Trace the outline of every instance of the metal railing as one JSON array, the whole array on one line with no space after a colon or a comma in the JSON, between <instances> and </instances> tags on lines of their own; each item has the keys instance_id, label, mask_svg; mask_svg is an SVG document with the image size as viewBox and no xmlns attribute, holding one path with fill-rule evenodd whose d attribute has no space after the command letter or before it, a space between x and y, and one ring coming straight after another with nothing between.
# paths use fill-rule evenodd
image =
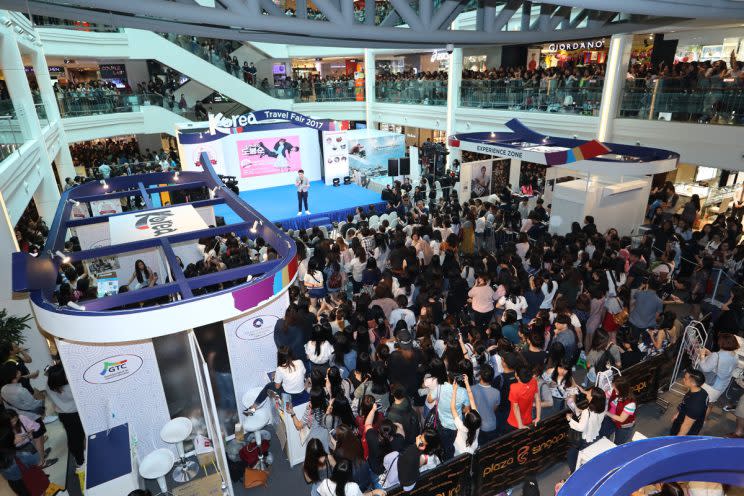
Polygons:
<instances>
[{"instance_id":1,"label":"metal railing","mask_svg":"<svg viewBox=\"0 0 744 496\"><path fill-rule=\"evenodd\" d=\"M87 94L68 93L56 95L62 118L125 112L134 112L139 111L141 107L149 105L159 106L190 119L196 118L192 109L181 109L176 100L156 93L114 94Z\"/></svg>"},{"instance_id":2,"label":"metal railing","mask_svg":"<svg viewBox=\"0 0 744 496\"><path fill-rule=\"evenodd\" d=\"M684 80L670 78L663 78L654 80L638 79L626 81L618 114L618 118L634 118L648 120L659 120L685 122L737 125L744 125L744 85L733 81L728 82L717 78L708 78L697 82L695 87L683 87Z\"/></svg>"},{"instance_id":3,"label":"metal railing","mask_svg":"<svg viewBox=\"0 0 744 496\"><path fill-rule=\"evenodd\" d=\"M335 80L331 81L323 81L312 83L300 83L298 87L289 87L285 88L279 87L270 88L267 93L276 98L285 99L291 99L296 102L322 102L345 101L356 101L357 93L354 85L354 81ZM364 88L358 88L361 92L362 100L364 99Z\"/></svg>"},{"instance_id":4,"label":"metal railing","mask_svg":"<svg viewBox=\"0 0 744 496\"><path fill-rule=\"evenodd\" d=\"M460 103L463 107L486 108L510 110L539 111L559 113L568 113L584 115L598 115L602 94L603 80L599 79L587 80L583 82L577 81L572 84L560 83L556 80L550 80L545 83L526 84L521 80L491 80L463 79L461 86L461 96Z\"/></svg>"},{"instance_id":5,"label":"metal railing","mask_svg":"<svg viewBox=\"0 0 744 496\"><path fill-rule=\"evenodd\" d=\"M378 81L376 84L376 100L379 102L409 104L436 105L447 105L447 80L426 80L412 79L409 80Z\"/></svg>"}]
</instances>

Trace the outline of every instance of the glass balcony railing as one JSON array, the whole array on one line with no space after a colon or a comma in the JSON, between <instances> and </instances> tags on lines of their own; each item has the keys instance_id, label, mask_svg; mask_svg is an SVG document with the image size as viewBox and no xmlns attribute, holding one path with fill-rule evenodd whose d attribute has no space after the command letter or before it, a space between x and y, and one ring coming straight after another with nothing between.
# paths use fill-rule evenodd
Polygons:
<instances>
[{"instance_id":1,"label":"glass balcony railing","mask_svg":"<svg viewBox=\"0 0 744 496\"><path fill-rule=\"evenodd\" d=\"M672 78L664 78L653 80L638 79L626 81L618 113L618 118L630 118L684 122L737 125L744 125L744 85L720 80L704 79L693 88L681 87L681 80Z\"/></svg>"},{"instance_id":2,"label":"glass balcony railing","mask_svg":"<svg viewBox=\"0 0 744 496\"><path fill-rule=\"evenodd\" d=\"M524 111L536 111L585 115L598 115L602 93L602 79L586 80L582 84L578 81L573 84L561 84L553 80L547 80L547 84L528 85L521 80L473 80L463 79L461 87L461 106L466 107Z\"/></svg>"},{"instance_id":3,"label":"glass balcony railing","mask_svg":"<svg viewBox=\"0 0 744 496\"><path fill-rule=\"evenodd\" d=\"M377 102L408 104L431 105L447 105L447 80L395 80L393 81L378 81L376 84L376 98Z\"/></svg>"},{"instance_id":4,"label":"glass balcony railing","mask_svg":"<svg viewBox=\"0 0 744 496\"><path fill-rule=\"evenodd\" d=\"M24 138L22 134L20 125L10 100L2 100L0 103L0 161L4 160L13 154L24 142Z\"/></svg>"},{"instance_id":5,"label":"glass balcony railing","mask_svg":"<svg viewBox=\"0 0 744 496\"><path fill-rule=\"evenodd\" d=\"M141 107L149 105L159 106L192 120L196 118L193 109L179 107L178 102L173 99L166 98L159 94L151 93L129 94L107 94L96 95L92 94L86 95L69 93L56 95L62 118L126 112L134 112L139 111Z\"/></svg>"},{"instance_id":6,"label":"glass balcony railing","mask_svg":"<svg viewBox=\"0 0 744 496\"><path fill-rule=\"evenodd\" d=\"M262 90L273 97L281 99L291 99L296 102L327 102L356 101L356 93L353 81L341 81L333 81L310 83L301 82L298 88L294 87L289 87L285 88L277 87ZM364 99L364 88L361 89L362 102Z\"/></svg>"}]
</instances>

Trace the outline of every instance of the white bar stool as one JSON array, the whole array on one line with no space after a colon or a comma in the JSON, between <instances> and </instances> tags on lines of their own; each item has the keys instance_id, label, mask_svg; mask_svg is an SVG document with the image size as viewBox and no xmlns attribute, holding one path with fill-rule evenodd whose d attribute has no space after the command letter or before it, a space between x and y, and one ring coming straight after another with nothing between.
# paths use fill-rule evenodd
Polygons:
<instances>
[{"instance_id":1,"label":"white bar stool","mask_svg":"<svg viewBox=\"0 0 744 496\"><path fill-rule=\"evenodd\" d=\"M165 475L173 468L175 461L175 457L170 449L162 448L152 452L145 456L139 466L139 473L144 479L157 480L161 492L155 496L166 495L171 495L167 487Z\"/></svg>"},{"instance_id":2,"label":"white bar stool","mask_svg":"<svg viewBox=\"0 0 744 496\"><path fill-rule=\"evenodd\" d=\"M261 450L261 430L270 423L272 418L271 403L268 398L260 404L252 415L245 415L242 422L244 432L253 432L259 455L259 459L256 468L266 470L265 457ZM254 403L256 398L263 388L261 387L255 387L247 391L242 398L242 403L245 408L251 407Z\"/></svg>"},{"instance_id":3,"label":"white bar stool","mask_svg":"<svg viewBox=\"0 0 744 496\"><path fill-rule=\"evenodd\" d=\"M198 472L198 464L193 461L187 460L185 456L184 441L191 435L193 428L191 420L185 417L178 417L169 421L161 430L160 435L162 440L167 443L176 445L179 456L179 461L172 475L173 480L180 483L187 482L193 479Z\"/></svg>"}]
</instances>

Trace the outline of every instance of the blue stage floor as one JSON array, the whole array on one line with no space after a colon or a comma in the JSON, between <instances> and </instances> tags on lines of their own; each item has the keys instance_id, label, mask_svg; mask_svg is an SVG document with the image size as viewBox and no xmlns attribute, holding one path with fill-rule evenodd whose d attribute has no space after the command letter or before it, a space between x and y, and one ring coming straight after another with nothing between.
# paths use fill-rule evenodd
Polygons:
<instances>
[{"instance_id":1,"label":"blue stage floor","mask_svg":"<svg viewBox=\"0 0 744 496\"><path fill-rule=\"evenodd\" d=\"M328 186L322 181L312 181L309 192L308 205L312 215L297 216L297 193L294 185L289 185L241 192L240 197L273 223L280 222L284 228L298 229L324 223L324 217L332 222L345 219L346 215L353 212L357 206L362 206L366 208L373 203L379 211L384 205L379 194L355 184L343 185L338 187ZM224 217L226 224L240 222L238 216L234 214L230 208L224 205L217 205L215 209L215 215Z\"/></svg>"}]
</instances>

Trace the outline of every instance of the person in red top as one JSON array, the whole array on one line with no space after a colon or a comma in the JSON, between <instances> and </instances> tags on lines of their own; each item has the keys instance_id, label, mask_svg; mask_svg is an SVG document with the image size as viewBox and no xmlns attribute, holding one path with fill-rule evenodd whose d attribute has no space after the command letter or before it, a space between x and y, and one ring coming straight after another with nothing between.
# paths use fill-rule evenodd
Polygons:
<instances>
[{"instance_id":1,"label":"person in red top","mask_svg":"<svg viewBox=\"0 0 744 496\"><path fill-rule=\"evenodd\" d=\"M613 382L613 386L608 403L608 410L602 424L600 431L600 435L612 440L612 435L614 435L614 442L616 445L625 444L631 440L635 430L636 404L630 385L625 377L616 377Z\"/></svg>"},{"instance_id":2,"label":"person in red top","mask_svg":"<svg viewBox=\"0 0 744 496\"><path fill-rule=\"evenodd\" d=\"M507 430L526 429L533 423L533 407L536 407L535 424L540 421L541 413L541 403L536 379L534 378L532 370L528 367L524 366L517 369L517 375L518 381L511 385L508 398L511 405L511 410L507 421L508 425Z\"/></svg>"}]
</instances>

